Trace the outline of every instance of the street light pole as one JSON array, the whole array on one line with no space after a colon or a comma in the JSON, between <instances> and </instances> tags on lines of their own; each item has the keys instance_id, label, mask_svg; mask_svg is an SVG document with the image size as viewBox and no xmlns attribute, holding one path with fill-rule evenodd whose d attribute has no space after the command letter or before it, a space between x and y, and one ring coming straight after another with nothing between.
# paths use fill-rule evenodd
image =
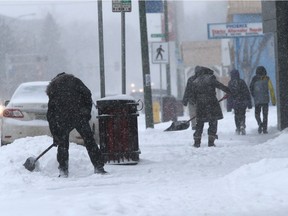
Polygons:
<instances>
[{"instance_id":1,"label":"street light pole","mask_svg":"<svg viewBox=\"0 0 288 216\"><path fill-rule=\"evenodd\" d=\"M152 104L152 100L151 79L150 75L149 58L148 44L147 31L146 10L145 1L141 0L138 0L139 6L139 14L141 42L142 63L143 76L144 96L145 112L146 128L154 128L153 113Z\"/></svg>"},{"instance_id":2,"label":"street light pole","mask_svg":"<svg viewBox=\"0 0 288 216\"><path fill-rule=\"evenodd\" d=\"M122 8L121 15L121 53L122 71L122 94L126 94L126 53L125 46L126 48L125 31L125 10L124 12Z\"/></svg>"},{"instance_id":3,"label":"street light pole","mask_svg":"<svg viewBox=\"0 0 288 216\"><path fill-rule=\"evenodd\" d=\"M100 90L101 98L105 97L105 76L104 59L104 47L103 30L103 22L102 5L102 0L98 0L98 24L99 50L99 55L100 73Z\"/></svg>"}]
</instances>

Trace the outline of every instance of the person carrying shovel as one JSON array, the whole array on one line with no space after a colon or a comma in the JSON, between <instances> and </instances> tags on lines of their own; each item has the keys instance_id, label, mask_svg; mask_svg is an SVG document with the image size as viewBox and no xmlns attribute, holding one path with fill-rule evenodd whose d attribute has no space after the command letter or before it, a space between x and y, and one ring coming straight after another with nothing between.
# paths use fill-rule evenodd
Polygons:
<instances>
[{"instance_id":1,"label":"person carrying shovel","mask_svg":"<svg viewBox=\"0 0 288 216\"><path fill-rule=\"evenodd\" d=\"M202 67L196 66L195 69L195 74L188 78L182 102L184 106L187 106L188 104L189 115L191 120L191 124L192 130L195 130L196 128L196 118L192 118L196 116L196 107L194 103L193 105L191 93L192 93L192 85L194 80L196 79L199 72L201 68Z\"/></svg>"},{"instance_id":2,"label":"person carrying shovel","mask_svg":"<svg viewBox=\"0 0 288 216\"><path fill-rule=\"evenodd\" d=\"M194 147L199 148L201 143L201 138L203 131L205 121L209 123L208 134L209 135L208 140L208 147L215 147L214 141L218 138L217 134L218 120L223 118L223 114L219 103L216 96L216 88L220 89L226 93L228 98L231 93L230 89L226 86L218 81L217 80L213 70L205 67L201 67L198 72L196 79L192 83L191 97L191 102L196 105L196 130L193 135L194 139Z\"/></svg>"}]
</instances>

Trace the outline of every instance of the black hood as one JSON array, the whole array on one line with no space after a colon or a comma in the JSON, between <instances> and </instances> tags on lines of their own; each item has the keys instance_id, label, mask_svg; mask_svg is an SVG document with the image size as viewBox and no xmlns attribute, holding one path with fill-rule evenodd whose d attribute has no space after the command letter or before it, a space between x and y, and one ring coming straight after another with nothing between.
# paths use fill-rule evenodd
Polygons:
<instances>
[{"instance_id":1,"label":"black hood","mask_svg":"<svg viewBox=\"0 0 288 216\"><path fill-rule=\"evenodd\" d=\"M264 76L267 75L267 71L266 71L265 67L261 66L258 66L256 69L256 75Z\"/></svg>"},{"instance_id":2,"label":"black hood","mask_svg":"<svg viewBox=\"0 0 288 216\"><path fill-rule=\"evenodd\" d=\"M203 75L213 75L214 71L209 68L201 66L196 66L195 71L196 76Z\"/></svg>"},{"instance_id":3,"label":"black hood","mask_svg":"<svg viewBox=\"0 0 288 216\"><path fill-rule=\"evenodd\" d=\"M240 78L239 71L235 69L233 69L230 73L231 79L239 79Z\"/></svg>"}]
</instances>

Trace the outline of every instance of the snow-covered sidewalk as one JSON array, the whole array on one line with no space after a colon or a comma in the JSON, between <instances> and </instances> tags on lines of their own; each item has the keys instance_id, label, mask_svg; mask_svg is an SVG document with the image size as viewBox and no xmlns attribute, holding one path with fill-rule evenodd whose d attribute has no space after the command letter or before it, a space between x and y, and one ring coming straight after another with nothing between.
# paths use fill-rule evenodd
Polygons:
<instances>
[{"instance_id":1,"label":"snow-covered sidewalk","mask_svg":"<svg viewBox=\"0 0 288 216\"><path fill-rule=\"evenodd\" d=\"M235 135L234 117L232 113L224 113L224 119L219 121L218 130L219 139L215 143L217 148L207 148L208 139L206 129L203 135L201 147L197 149L193 148L193 133L190 128L183 131L163 132L172 122L156 124L154 129L145 129L144 115L139 117L139 145L141 150L140 161L137 165L106 165L105 169L111 174L107 175L94 175L85 147L70 143L70 176L66 179L58 178L58 173L55 147L40 159L40 171L30 173L22 165L28 157L38 155L51 144L52 139L47 136L20 139L11 144L0 148L0 203L1 215L6 216L77 216L103 215L120 216L202 216L207 215L236 216L283 216L288 214L288 135L287 130L277 131L277 124L276 107L270 107L269 114L269 134L257 134L257 127L253 109L247 112L247 136ZM179 119L189 119L185 116Z\"/></svg>"}]
</instances>

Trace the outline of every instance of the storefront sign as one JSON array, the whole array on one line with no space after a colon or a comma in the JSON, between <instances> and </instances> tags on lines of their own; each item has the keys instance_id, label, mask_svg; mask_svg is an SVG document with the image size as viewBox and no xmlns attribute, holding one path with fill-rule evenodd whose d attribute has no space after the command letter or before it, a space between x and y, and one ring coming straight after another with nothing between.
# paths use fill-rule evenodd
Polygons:
<instances>
[{"instance_id":1,"label":"storefront sign","mask_svg":"<svg viewBox=\"0 0 288 216\"><path fill-rule=\"evenodd\" d=\"M220 39L225 38L244 37L259 36L263 36L263 30L262 23L217 23L213 24L208 24L208 39Z\"/></svg>"}]
</instances>

